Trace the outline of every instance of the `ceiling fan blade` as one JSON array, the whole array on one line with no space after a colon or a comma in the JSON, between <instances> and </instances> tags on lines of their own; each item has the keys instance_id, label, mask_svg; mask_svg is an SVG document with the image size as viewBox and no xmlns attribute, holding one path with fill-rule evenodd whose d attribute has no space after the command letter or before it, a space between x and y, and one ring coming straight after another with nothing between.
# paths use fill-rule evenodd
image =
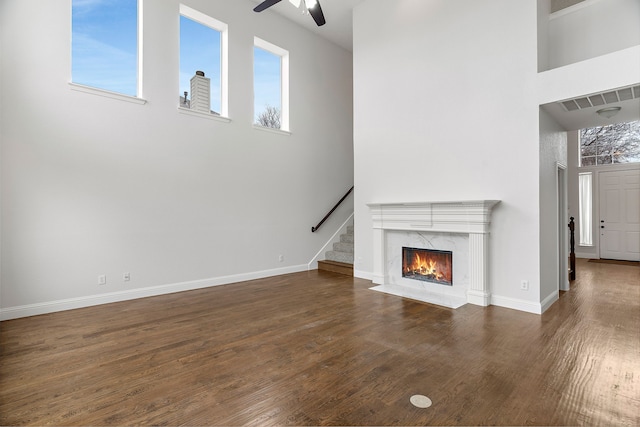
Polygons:
<instances>
[{"instance_id":1,"label":"ceiling fan blade","mask_svg":"<svg viewBox=\"0 0 640 427\"><path fill-rule=\"evenodd\" d=\"M326 22L322 9L319 2L320 1L316 1L315 5L307 10L309 11L309 12L318 26L323 26Z\"/></svg>"},{"instance_id":2,"label":"ceiling fan blade","mask_svg":"<svg viewBox=\"0 0 640 427\"><path fill-rule=\"evenodd\" d=\"M261 12L270 7L278 3L283 0L265 0L253 9L255 13L256 12Z\"/></svg>"}]
</instances>

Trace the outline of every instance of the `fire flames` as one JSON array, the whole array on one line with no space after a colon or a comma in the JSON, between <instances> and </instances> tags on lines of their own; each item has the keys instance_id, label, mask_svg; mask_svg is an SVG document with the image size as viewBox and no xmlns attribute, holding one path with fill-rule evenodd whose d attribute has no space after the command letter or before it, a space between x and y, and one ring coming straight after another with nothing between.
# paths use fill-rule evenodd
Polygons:
<instances>
[{"instance_id":1,"label":"fire flames","mask_svg":"<svg viewBox=\"0 0 640 427\"><path fill-rule=\"evenodd\" d=\"M403 276L407 277L422 278L431 281L451 283L451 276L450 269L451 263L446 260L439 260L439 254L435 254L428 252L415 250L410 258L403 261Z\"/></svg>"}]
</instances>

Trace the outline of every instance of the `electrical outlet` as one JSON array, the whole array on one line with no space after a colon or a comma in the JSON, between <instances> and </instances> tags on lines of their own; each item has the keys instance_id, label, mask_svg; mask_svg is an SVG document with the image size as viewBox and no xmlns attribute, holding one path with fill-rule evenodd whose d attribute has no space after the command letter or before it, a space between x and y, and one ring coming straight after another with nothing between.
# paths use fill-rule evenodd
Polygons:
<instances>
[{"instance_id":1,"label":"electrical outlet","mask_svg":"<svg viewBox=\"0 0 640 427\"><path fill-rule=\"evenodd\" d=\"M129 272L125 272L124 274L123 272L123 281L128 282L126 281L130 281L131 277L130 278L130 274Z\"/></svg>"},{"instance_id":2,"label":"electrical outlet","mask_svg":"<svg viewBox=\"0 0 640 427\"><path fill-rule=\"evenodd\" d=\"M106 275L100 275L98 278L98 285L106 285Z\"/></svg>"},{"instance_id":3,"label":"electrical outlet","mask_svg":"<svg viewBox=\"0 0 640 427\"><path fill-rule=\"evenodd\" d=\"M520 289L525 291L529 289L529 282L526 280L522 280L520 285Z\"/></svg>"},{"instance_id":4,"label":"electrical outlet","mask_svg":"<svg viewBox=\"0 0 640 427\"><path fill-rule=\"evenodd\" d=\"M280 254L282 255L279 255L279 262L284 262L284 255Z\"/></svg>"}]
</instances>

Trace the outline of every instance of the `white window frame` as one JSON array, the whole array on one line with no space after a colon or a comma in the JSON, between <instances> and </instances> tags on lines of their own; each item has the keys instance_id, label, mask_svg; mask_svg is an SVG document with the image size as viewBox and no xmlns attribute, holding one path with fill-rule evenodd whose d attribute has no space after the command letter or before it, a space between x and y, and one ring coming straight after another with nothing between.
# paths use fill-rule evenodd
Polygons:
<instances>
[{"instance_id":1,"label":"white window frame","mask_svg":"<svg viewBox=\"0 0 640 427\"><path fill-rule=\"evenodd\" d=\"M280 129L271 129L255 124L254 123L254 128L261 129L267 129L271 131L290 133L290 117L289 113L290 109L289 101L290 93L289 82L290 78L289 65L289 52L285 49L266 41L258 37L254 37L254 46L278 56L281 58L281 74L280 78L281 84L281 125ZM255 89L255 66L254 68L254 91ZM254 118L256 112L254 110Z\"/></svg>"},{"instance_id":2,"label":"white window frame","mask_svg":"<svg viewBox=\"0 0 640 427\"><path fill-rule=\"evenodd\" d=\"M112 91L93 86L85 85L73 82L72 67L70 70L69 85L72 90L105 97L118 100L130 102L143 105L147 102L143 97L143 21L143 6L144 0L137 0L137 52L136 95L133 96ZM73 58L71 58L71 63L73 63ZM73 22L70 23L73 27Z\"/></svg>"},{"instance_id":3,"label":"white window frame","mask_svg":"<svg viewBox=\"0 0 640 427\"><path fill-rule=\"evenodd\" d=\"M179 14L182 16L219 32L221 45L220 50L220 115L223 119L229 117L229 101L228 54L228 25L225 23L197 10L180 3Z\"/></svg>"},{"instance_id":4,"label":"white window frame","mask_svg":"<svg viewBox=\"0 0 640 427\"><path fill-rule=\"evenodd\" d=\"M143 22L144 24L143 15L144 6L143 4L144 0L137 0L138 14L137 25L138 23L137 40L138 56L137 60L138 64L137 87L137 98L143 98L143 34Z\"/></svg>"},{"instance_id":5,"label":"white window frame","mask_svg":"<svg viewBox=\"0 0 640 427\"><path fill-rule=\"evenodd\" d=\"M594 246L593 231L593 172L581 172L578 174L579 200L579 246Z\"/></svg>"}]
</instances>

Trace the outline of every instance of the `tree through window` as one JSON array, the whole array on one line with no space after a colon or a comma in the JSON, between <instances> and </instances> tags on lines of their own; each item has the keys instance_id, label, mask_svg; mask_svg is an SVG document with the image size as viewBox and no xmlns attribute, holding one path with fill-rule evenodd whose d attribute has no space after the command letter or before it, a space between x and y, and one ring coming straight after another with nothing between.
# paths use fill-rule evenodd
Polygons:
<instances>
[{"instance_id":1,"label":"tree through window","mask_svg":"<svg viewBox=\"0 0 640 427\"><path fill-rule=\"evenodd\" d=\"M640 121L621 123L605 126L601 126L583 129L580 132L581 166L589 166L624 163L633 163L640 162Z\"/></svg>"},{"instance_id":2,"label":"tree through window","mask_svg":"<svg viewBox=\"0 0 640 427\"><path fill-rule=\"evenodd\" d=\"M254 42L254 125L288 131L289 127L289 55L288 51L270 43L255 37Z\"/></svg>"}]
</instances>

